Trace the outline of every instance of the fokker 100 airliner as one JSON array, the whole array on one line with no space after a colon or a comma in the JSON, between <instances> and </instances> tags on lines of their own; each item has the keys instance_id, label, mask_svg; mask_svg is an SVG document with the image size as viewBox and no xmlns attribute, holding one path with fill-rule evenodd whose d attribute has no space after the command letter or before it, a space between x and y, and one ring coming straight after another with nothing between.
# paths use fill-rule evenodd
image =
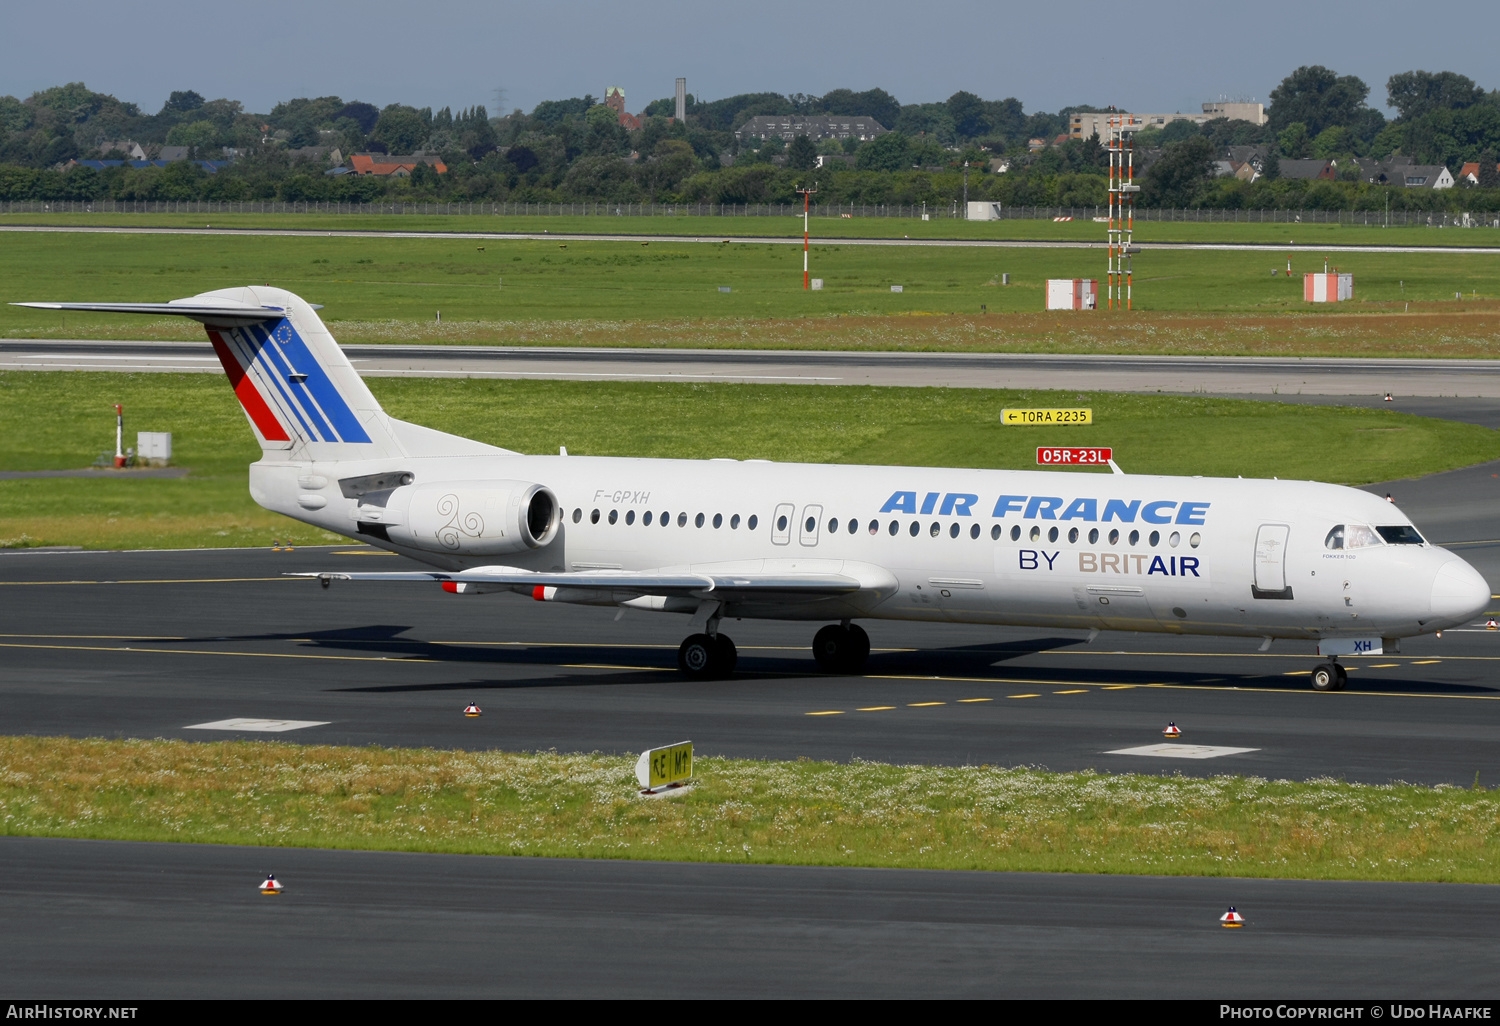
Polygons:
<instances>
[{"instance_id":1,"label":"fokker 100 airliner","mask_svg":"<svg viewBox=\"0 0 1500 1026\"><path fill-rule=\"evenodd\" d=\"M309 304L284 289L244 286L159 304L27 303L45 309L181 315L202 322L263 451L248 471L251 496L268 510L411 557L434 568L428 571L307 574L322 581L434 582L457 596L514 591L541 600L687 614L690 626L677 660L690 677L719 677L733 672L737 650L720 626L726 617L826 622L812 640L817 665L830 672L858 672L869 653L869 635L853 621L882 619L1251 637L1315 642L1320 659L1310 678L1316 690L1341 690L1347 678L1336 657L1394 649L1402 637L1431 634L1480 615L1491 597L1487 582L1462 558L1428 542L1393 504L1353 488L1311 482L969 469L790 464L756 460L678 460L526 455L397 420L384 412Z\"/></svg>"}]
</instances>

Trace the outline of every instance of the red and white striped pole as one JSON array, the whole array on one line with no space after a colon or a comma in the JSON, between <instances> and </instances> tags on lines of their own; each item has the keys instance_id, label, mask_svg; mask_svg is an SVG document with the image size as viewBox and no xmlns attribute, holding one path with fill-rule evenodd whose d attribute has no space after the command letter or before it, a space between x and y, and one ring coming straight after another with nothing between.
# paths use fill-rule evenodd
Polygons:
<instances>
[{"instance_id":1,"label":"red and white striped pole","mask_svg":"<svg viewBox=\"0 0 1500 1026\"><path fill-rule=\"evenodd\" d=\"M816 182L811 189L798 188L796 191L804 196L804 290L810 289L809 266L809 225L810 195L816 192Z\"/></svg>"},{"instance_id":2,"label":"red and white striped pole","mask_svg":"<svg viewBox=\"0 0 1500 1026\"><path fill-rule=\"evenodd\" d=\"M122 446L123 440L123 409L122 404L114 404L117 416L116 433L116 452L114 458L114 468L119 469L124 468L126 462Z\"/></svg>"}]
</instances>

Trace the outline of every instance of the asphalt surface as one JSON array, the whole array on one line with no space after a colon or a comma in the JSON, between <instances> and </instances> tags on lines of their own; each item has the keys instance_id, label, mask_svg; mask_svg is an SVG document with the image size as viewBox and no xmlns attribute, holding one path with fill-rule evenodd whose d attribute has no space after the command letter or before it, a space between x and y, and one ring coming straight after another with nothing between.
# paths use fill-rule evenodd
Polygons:
<instances>
[{"instance_id":1,"label":"asphalt surface","mask_svg":"<svg viewBox=\"0 0 1500 1026\"><path fill-rule=\"evenodd\" d=\"M731 682L689 683L672 669L682 618L538 604L515 596L455 597L424 587L339 584L329 590L280 576L295 569L395 568L405 561L352 544L292 551L0 552L0 718L13 733L621 751L692 737L700 753L1083 768L1119 771L1499 785L1500 633L1471 628L1405 644L1402 654L1352 660L1349 690L1320 696L1306 686L1311 647L1108 633L1089 645L1081 633L876 623L865 677L819 675L807 649L815 624L726 624L740 648L742 672ZM372 996L943 996L1291 998L1484 997L1496 993L1495 887L973 873L520 859L0 838L0 964L30 995L75 997ZM1369 489L1392 494L1420 527L1500 584L1500 462ZM1167 719L1185 728L1182 742L1254 750L1203 761L1105 754L1157 742ZM1396 408L1500 427L1500 402L1403 398ZM323 725L270 734L191 728L235 716L318 721ZM1248 916L1245 930L1221 930L1216 917L1231 903ZM290 888L267 899L254 886L270 870ZM1280 397L1287 401L1380 403L1379 397ZM478 720L461 716L470 699L486 710Z\"/></svg>"},{"instance_id":2,"label":"asphalt surface","mask_svg":"<svg viewBox=\"0 0 1500 1026\"><path fill-rule=\"evenodd\" d=\"M40 839L0 838L0 959L7 981L30 997L135 998L815 997L1250 998L1492 998L1500 981L1500 945L1492 925L1500 911L1500 887L952 872L506 858ZM1248 919L1244 929L1222 929L1217 919L1231 903ZM256 888L273 871L287 890L266 898Z\"/></svg>"},{"instance_id":3,"label":"asphalt surface","mask_svg":"<svg viewBox=\"0 0 1500 1026\"><path fill-rule=\"evenodd\" d=\"M803 240L790 235L746 236L544 232L540 233L287 229L262 229L212 228L210 223L203 228L0 225L0 232L55 233L292 237L301 236L369 238L550 241L559 238L582 241L613 241L678 243L803 244ZM1301 245L1294 244L1161 242L1144 244L1142 248L1172 250L1270 251L1279 253L1297 250L1363 253L1407 253L1500 254L1500 245L1460 246ZM1058 249L1106 249L1107 243L1037 240L869 238L820 238L820 244L910 247L1043 248ZM1284 226L1294 232L1296 225ZM1487 232L1479 237L1492 238Z\"/></svg>"},{"instance_id":4,"label":"asphalt surface","mask_svg":"<svg viewBox=\"0 0 1500 1026\"><path fill-rule=\"evenodd\" d=\"M644 349L414 345L345 345L342 350L363 376L538 378L605 381L634 380L1038 389L1059 387L1104 391L1229 394L1263 397L1338 396L1367 401L1392 393L1399 399L1459 397L1500 400L1500 361L1244 357L1101 356L1068 354L1002 354ZM142 342L0 339L0 369L223 373L207 342Z\"/></svg>"}]
</instances>

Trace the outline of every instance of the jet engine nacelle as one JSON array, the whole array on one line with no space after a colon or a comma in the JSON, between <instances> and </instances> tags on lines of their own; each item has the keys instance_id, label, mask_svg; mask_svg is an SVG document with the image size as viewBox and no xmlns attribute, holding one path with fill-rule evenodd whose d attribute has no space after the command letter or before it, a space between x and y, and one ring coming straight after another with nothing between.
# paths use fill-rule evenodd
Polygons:
<instances>
[{"instance_id":1,"label":"jet engine nacelle","mask_svg":"<svg viewBox=\"0 0 1500 1026\"><path fill-rule=\"evenodd\" d=\"M497 481L443 482L419 483L410 489L403 526L390 528L391 539L405 541L427 551L465 555L499 555L541 548L551 543L558 534L561 517L560 506L552 490L535 483L505 480Z\"/></svg>"}]
</instances>

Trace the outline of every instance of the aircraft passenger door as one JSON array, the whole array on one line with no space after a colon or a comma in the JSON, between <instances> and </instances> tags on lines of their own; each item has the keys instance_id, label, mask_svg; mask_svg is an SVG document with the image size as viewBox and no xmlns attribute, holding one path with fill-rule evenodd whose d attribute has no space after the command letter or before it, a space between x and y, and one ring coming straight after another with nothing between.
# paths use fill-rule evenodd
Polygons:
<instances>
[{"instance_id":1,"label":"aircraft passenger door","mask_svg":"<svg viewBox=\"0 0 1500 1026\"><path fill-rule=\"evenodd\" d=\"M817 545L819 537L820 523L823 509L822 505L806 505L799 526L799 539L801 546L812 547Z\"/></svg>"},{"instance_id":2,"label":"aircraft passenger door","mask_svg":"<svg viewBox=\"0 0 1500 1026\"><path fill-rule=\"evenodd\" d=\"M1286 581L1285 555L1289 530L1288 525L1264 524L1258 528L1254 558L1254 573L1251 596L1256 599L1293 599L1293 593Z\"/></svg>"},{"instance_id":3,"label":"aircraft passenger door","mask_svg":"<svg viewBox=\"0 0 1500 1026\"><path fill-rule=\"evenodd\" d=\"M774 545L785 545L789 544L792 525L791 521L795 511L795 506L791 503L782 503L777 505L771 522L772 534L771 539Z\"/></svg>"}]
</instances>

